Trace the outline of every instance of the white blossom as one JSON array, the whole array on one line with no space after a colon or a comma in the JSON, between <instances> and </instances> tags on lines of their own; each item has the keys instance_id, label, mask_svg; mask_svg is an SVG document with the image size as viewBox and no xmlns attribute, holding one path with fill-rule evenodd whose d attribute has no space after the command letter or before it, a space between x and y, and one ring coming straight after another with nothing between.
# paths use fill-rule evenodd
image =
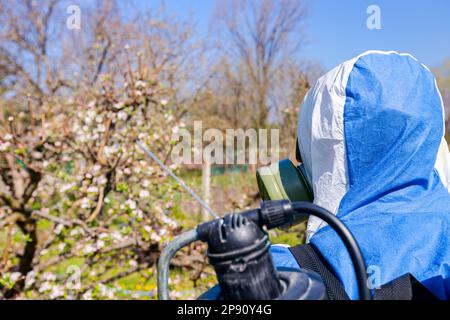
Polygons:
<instances>
[{"instance_id":1,"label":"white blossom","mask_svg":"<svg viewBox=\"0 0 450 320\"><path fill-rule=\"evenodd\" d=\"M64 225L62 224L58 224L54 230L54 233L57 235L59 235L62 231L64 229Z\"/></svg>"},{"instance_id":2,"label":"white blossom","mask_svg":"<svg viewBox=\"0 0 450 320\"><path fill-rule=\"evenodd\" d=\"M153 233L150 235L150 239L154 241L159 242L162 240L161 235L160 237L157 233Z\"/></svg>"},{"instance_id":3,"label":"white blossom","mask_svg":"<svg viewBox=\"0 0 450 320\"><path fill-rule=\"evenodd\" d=\"M109 237L109 234L104 232L103 232L99 234L98 238L100 239L104 239Z\"/></svg>"},{"instance_id":4,"label":"white blossom","mask_svg":"<svg viewBox=\"0 0 450 320\"><path fill-rule=\"evenodd\" d=\"M42 279L40 280L47 281L55 281L56 279L56 277L54 273L50 272L46 272L42 274L40 278Z\"/></svg>"},{"instance_id":5,"label":"white blossom","mask_svg":"<svg viewBox=\"0 0 450 320\"><path fill-rule=\"evenodd\" d=\"M38 290L41 294L42 293L46 291L48 291L52 289L52 286L50 282L47 281L42 283Z\"/></svg>"},{"instance_id":6,"label":"white blossom","mask_svg":"<svg viewBox=\"0 0 450 320\"><path fill-rule=\"evenodd\" d=\"M96 247L95 246L91 244L87 244L83 249L83 254L87 255L96 251Z\"/></svg>"},{"instance_id":7,"label":"white blossom","mask_svg":"<svg viewBox=\"0 0 450 320\"><path fill-rule=\"evenodd\" d=\"M66 244L64 243L60 243L58 246L58 250L61 252L63 252L66 246Z\"/></svg>"},{"instance_id":8,"label":"white blossom","mask_svg":"<svg viewBox=\"0 0 450 320\"><path fill-rule=\"evenodd\" d=\"M130 266L135 267L139 264L138 263L136 260L131 260L128 262Z\"/></svg>"},{"instance_id":9,"label":"white blossom","mask_svg":"<svg viewBox=\"0 0 450 320\"><path fill-rule=\"evenodd\" d=\"M135 209L137 210L133 210L131 214L134 216L135 216L139 219L142 219L143 217L143 211L139 209Z\"/></svg>"},{"instance_id":10,"label":"white blossom","mask_svg":"<svg viewBox=\"0 0 450 320\"><path fill-rule=\"evenodd\" d=\"M74 228L76 229L72 229L69 234L71 235L69 236L75 236L79 234L80 232L78 228Z\"/></svg>"},{"instance_id":11,"label":"white blossom","mask_svg":"<svg viewBox=\"0 0 450 320\"><path fill-rule=\"evenodd\" d=\"M123 237L121 233L119 231L115 231L113 232L112 233L112 237L115 242L119 242L123 241Z\"/></svg>"},{"instance_id":12,"label":"white blossom","mask_svg":"<svg viewBox=\"0 0 450 320\"><path fill-rule=\"evenodd\" d=\"M142 198L146 198L150 196L149 191L144 189L143 189L139 192L139 197Z\"/></svg>"},{"instance_id":13,"label":"white blossom","mask_svg":"<svg viewBox=\"0 0 450 320\"><path fill-rule=\"evenodd\" d=\"M96 193L98 192L98 188L96 186L92 186L88 188L87 191L89 193Z\"/></svg>"},{"instance_id":14,"label":"white blossom","mask_svg":"<svg viewBox=\"0 0 450 320\"><path fill-rule=\"evenodd\" d=\"M30 287L36 282L36 274L34 270L33 270L29 272L28 272L25 279L25 288L29 288Z\"/></svg>"},{"instance_id":15,"label":"white blossom","mask_svg":"<svg viewBox=\"0 0 450 320\"><path fill-rule=\"evenodd\" d=\"M125 203L128 207L128 208L132 210L136 209L137 206L135 201L131 199L128 199Z\"/></svg>"},{"instance_id":16,"label":"white blossom","mask_svg":"<svg viewBox=\"0 0 450 320\"><path fill-rule=\"evenodd\" d=\"M144 81L140 80L139 80L135 82L135 87L138 88L142 88L146 86L146 83Z\"/></svg>"},{"instance_id":17,"label":"white blossom","mask_svg":"<svg viewBox=\"0 0 450 320\"><path fill-rule=\"evenodd\" d=\"M22 274L19 272L14 272L10 274L10 280L15 283L16 282L21 278Z\"/></svg>"},{"instance_id":18,"label":"white blossom","mask_svg":"<svg viewBox=\"0 0 450 320\"><path fill-rule=\"evenodd\" d=\"M83 198L82 202L81 203L81 208L86 209L86 208L90 208L90 202L88 198Z\"/></svg>"},{"instance_id":19,"label":"white blossom","mask_svg":"<svg viewBox=\"0 0 450 320\"><path fill-rule=\"evenodd\" d=\"M85 300L92 300L92 290L90 290L86 291L82 296L82 299Z\"/></svg>"},{"instance_id":20,"label":"white blossom","mask_svg":"<svg viewBox=\"0 0 450 320\"><path fill-rule=\"evenodd\" d=\"M105 176L101 176L98 180L98 183L101 185L105 185L107 182L107 178Z\"/></svg>"},{"instance_id":21,"label":"white blossom","mask_svg":"<svg viewBox=\"0 0 450 320\"><path fill-rule=\"evenodd\" d=\"M123 121L125 121L126 120L128 116L126 112L122 111L120 111L120 113L119 111L117 115L118 119L119 119Z\"/></svg>"},{"instance_id":22,"label":"white blossom","mask_svg":"<svg viewBox=\"0 0 450 320\"><path fill-rule=\"evenodd\" d=\"M100 294L101 296L106 297L110 299L114 298L115 290L113 288L109 288L103 284L99 284L99 288Z\"/></svg>"},{"instance_id":23,"label":"white blossom","mask_svg":"<svg viewBox=\"0 0 450 320\"><path fill-rule=\"evenodd\" d=\"M64 290L61 286L57 285L55 285L52 289L49 295L50 300L51 299L55 299L64 296Z\"/></svg>"},{"instance_id":24,"label":"white blossom","mask_svg":"<svg viewBox=\"0 0 450 320\"><path fill-rule=\"evenodd\" d=\"M97 250L98 249L100 249L104 247L105 246L105 242L102 240L98 240L96 243Z\"/></svg>"},{"instance_id":25,"label":"white blossom","mask_svg":"<svg viewBox=\"0 0 450 320\"><path fill-rule=\"evenodd\" d=\"M8 142L4 142L6 143L0 143L0 152L2 152L7 151L11 144Z\"/></svg>"},{"instance_id":26,"label":"white blossom","mask_svg":"<svg viewBox=\"0 0 450 320\"><path fill-rule=\"evenodd\" d=\"M75 186L75 183L67 183L63 184L60 188L60 191L63 193L71 189Z\"/></svg>"}]
</instances>

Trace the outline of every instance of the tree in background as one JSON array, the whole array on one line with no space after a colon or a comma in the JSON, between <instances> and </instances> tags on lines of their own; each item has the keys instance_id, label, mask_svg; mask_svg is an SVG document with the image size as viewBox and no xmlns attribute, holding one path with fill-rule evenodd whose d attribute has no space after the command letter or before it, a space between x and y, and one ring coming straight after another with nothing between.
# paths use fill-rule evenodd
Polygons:
<instances>
[{"instance_id":1,"label":"tree in background","mask_svg":"<svg viewBox=\"0 0 450 320\"><path fill-rule=\"evenodd\" d=\"M232 106L239 109L239 116L243 115L247 126L251 126L257 129L267 127L271 110L276 112L279 102L273 94L278 84L279 73L286 60L298 59L298 53L304 41L303 30L307 12L304 2L299 0L285 0L281 1L267 0L259 1L247 0L245 1L237 1L221 2L217 9L218 32L220 45L218 49L222 56L217 69L219 81L224 82L230 86L226 90ZM302 71L296 65L296 72Z\"/></svg>"},{"instance_id":2,"label":"tree in background","mask_svg":"<svg viewBox=\"0 0 450 320\"><path fill-rule=\"evenodd\" d=\"M189 26L174 19L162 11L136 15L131 19L122 17L115 2L97 0L82 11L96 13L83 16L82 30L76 32L65 29L64 14L68 3L61 1L48 1L44 4L26 0L1 3L0 62L4 92L0 102L0 208L0 230L5 230L1 244L0 289L2 297L92 298L112 298L120 294L111 284L131 274L140 273L149 279L154 275L156 260L161 248L180 228L170 215L177 186L169 182L164 173L144 160L144 155L134 148L133 139L139 137L163 159L169 159L172 131L183 125L182 118L196 100L202 82L194 82L201 67L198 44L193 41ZM197 266L190 260L189 267Z\"/></svg>"},{"instance_id":3,"label":"tree in background","mask_svg":"<svg viewBox=\"0 0 450 320\"><path fill-rule=\"evenodd\" d=\"M218 15L219 22L215 39L227 44L208 51L193 33L191 24L177 19L161 7L142 13L121 2L103 0L83 3L81 30L66 29L67 7L71 3L65 0L17 1L7 0L0 5L0 178L0 294L6 298L112 298L126 294L117 290L117 283L125 277L138 274L147 279L154 277L156 260L163 246L181 230L173 215L175 196L180 190L159 168L145 160L143 154L135 148L133 141L137 136L167 163L174 143L172 133L200 118L206 128L281 128L281 156L293 155L299 106L310 84L312 66L299 58L298 52L304 41L302 32L307 10L301 0L228 2ZM195 282L202 274L205 262L198 254L199 248L194 248L174 263L190 269ZM233 207L242 205L230 198Z\"/></svg>"},{"instance_id":4,"label":"tree in background","mask_svg":"<svg viewBox=\"0 0 450 320\"><path fill-rule=\"evenodd\" d=\"M305 42L304 29L307 16L307 9L303 1L298 0L280 1L267 0L263 1L245 0L247 1L231 1L218 3L216 10L212 36L216 45L209 55L211 61L209 81L200 94L201 98L189 115L189 119L202 119L204 128L212 127L221 129L225 132L226 128L241 128L245 130L250 128L261 129L265 128L280 129L281 147L279 151L281 157L292 156L294 152L297 133L297 116L301 102L308 88L312 65L298 56Z\"/></svg>"}]
</instances>

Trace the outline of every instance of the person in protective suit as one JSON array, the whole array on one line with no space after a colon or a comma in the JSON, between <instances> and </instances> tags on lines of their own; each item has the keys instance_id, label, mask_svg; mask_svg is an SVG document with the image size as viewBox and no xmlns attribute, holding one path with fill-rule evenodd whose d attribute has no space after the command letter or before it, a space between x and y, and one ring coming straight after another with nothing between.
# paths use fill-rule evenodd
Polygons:
<instances>
[{"instance_id":1,"label":"person in protective suit","mask_svg":"<svg viewBox=\"0 0 450 320\"><path fill-rule=\"evenodd\" d=\"M369 51L341 64L320 78L307 94L301 107L298 130L298 145L306 174L314 195L314 203L336 214L353 234L361 249L368 269L369 285L376 298L378 291L394 283L389 292L402 289L402 283L398 281L408 275L438 299L450 299L450 155L445 137L444 105L434 77L430 70L410 55L393 52ZM308 222L307 233L308 246L325 265L328 278L342 286L342 291L334 289L334 298L359 299L354 271L349 255L342 242L333 230L317 218L311 217ZM295 249L274 245L271 250L277 268L287 267L296 268L309 261L295 254ZM399 298L388 294L387 298Z\"/></svg>"}]
</instances>

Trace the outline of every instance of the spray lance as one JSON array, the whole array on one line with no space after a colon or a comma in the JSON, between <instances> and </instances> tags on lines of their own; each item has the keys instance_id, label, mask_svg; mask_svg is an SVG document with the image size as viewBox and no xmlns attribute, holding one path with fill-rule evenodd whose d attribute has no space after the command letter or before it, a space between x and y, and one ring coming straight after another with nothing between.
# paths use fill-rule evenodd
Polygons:
<instances>
[{"instance_id":1,"label":"spray lance","mask_svg":"<svg viewBox=\"0 0 450 320\"><path fill-rule=\"evenodd\" d=\"M174 239L162 252L158 262L157 275L159 299L169 300L168 282L170 261L179 250L192 243L198 241L206 242L208 246L208 258L216 273L220 289L220 295L214 298L228 300L320 300L327 299L326 290L323 282L319 275L307 269L294 270L276 270L269 251L271 243L266 230L277 228L288 228L303 221L310 215L316 216L324 221L335 230L347 248L354 266L361 299L368 300L372 297L366 284L367 280L365 263L358 245L351 233L337 217L325 209L306 201L291 202L287 200L263 201L260 208L237 213L228 214L221 218L193 191L166 166L140 141L135 140L141 150L165 170L216 219L198 225L195 229L185 232Z\"/></svg>"}]
</instances>

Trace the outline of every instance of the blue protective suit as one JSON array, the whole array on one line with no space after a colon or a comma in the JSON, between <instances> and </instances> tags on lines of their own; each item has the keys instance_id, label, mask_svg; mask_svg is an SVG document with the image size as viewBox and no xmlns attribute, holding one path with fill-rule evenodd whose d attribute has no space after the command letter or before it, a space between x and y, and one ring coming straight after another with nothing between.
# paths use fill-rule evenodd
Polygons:
<instances>
[{"instance_id":1,"label":"blue protective suit","mask_svg":"<svg viewBox=\"0 0 450 320\"><path fill-rule=\"evenodd\" d=\"M407 273L411 273L435 295L442 299L450 299L450 158L447 144L444 137L444 106L433 73L410 55L393 52L369 51L340 65L322 77L310 91L303 102L299 122L299 144L306 171L314 191L315 203L335 213L351 231L359 244L369 270L369 278L379 280L376 286L387 283ZM346 291L353 300L359 298L353 267L349 255L341 241L332 229L316 219L310 219L308 226L308 239L323 255L343 284ZM299 268L287 248L273 246L272 253L277 266Z\"/></svg>"}]
</instances>

